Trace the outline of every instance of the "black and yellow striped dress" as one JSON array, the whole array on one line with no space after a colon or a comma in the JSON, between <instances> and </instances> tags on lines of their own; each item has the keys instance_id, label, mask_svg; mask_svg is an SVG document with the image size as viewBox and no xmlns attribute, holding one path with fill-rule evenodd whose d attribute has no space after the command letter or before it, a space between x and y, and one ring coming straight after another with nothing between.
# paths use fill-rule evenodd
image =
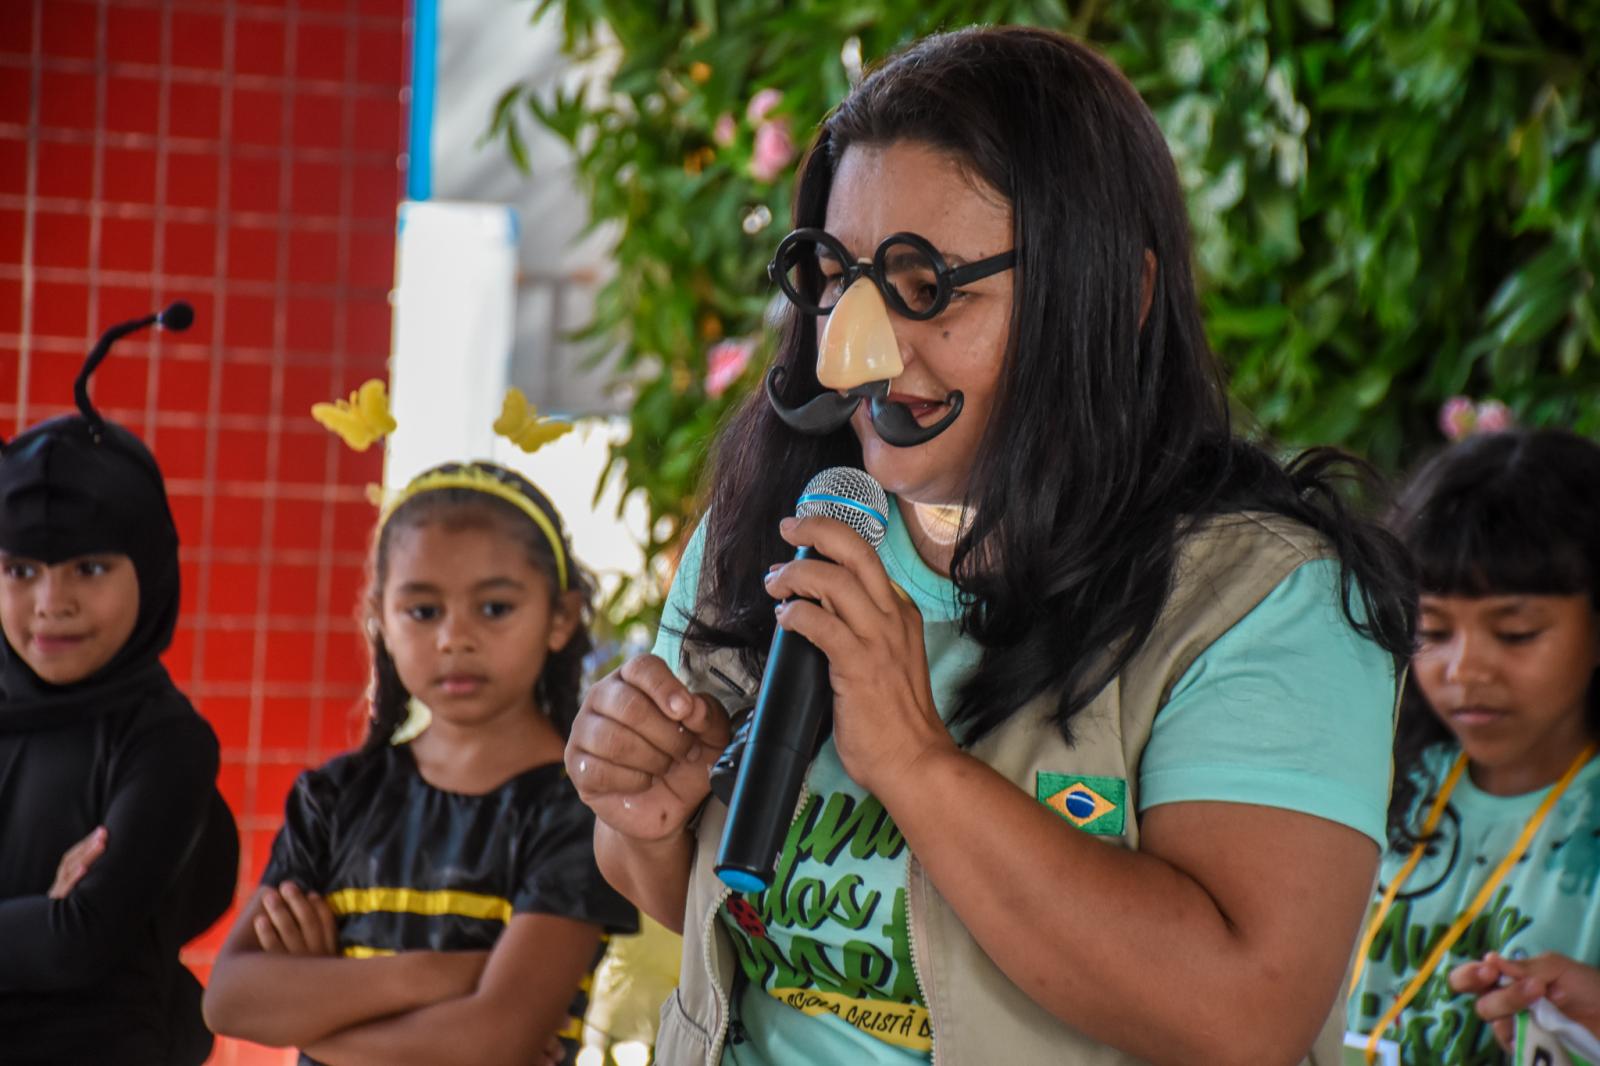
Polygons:
<instances>
[{"instance_id":1,"label":"black and yellow striped dress","mask_svg":"<svg viewBox=\"0 0 1600 1066\"><path fill-rule=\"evenodd\" d=\"M422 778L408 744L350 753L299 776L286 804L286 816L261 883L275 887L286 879L324 896L338 917L339 944L345 956L363 957L409 950L488 950L515 914L541 913L592 923L611 933L637 930L637 912L600 875L593 854L594 819L558 763L521 772L491 793L468 795L437 790ZM587 976L575 996L563 1036L572 1059L590 985Z\"/></svg>"}]
</instances>

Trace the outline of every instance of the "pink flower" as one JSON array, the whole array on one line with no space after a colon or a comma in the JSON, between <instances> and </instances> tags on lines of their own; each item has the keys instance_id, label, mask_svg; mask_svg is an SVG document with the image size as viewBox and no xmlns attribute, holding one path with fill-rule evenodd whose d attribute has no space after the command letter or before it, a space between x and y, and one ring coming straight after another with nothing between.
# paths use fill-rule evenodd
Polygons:
<instances>
[{"instance_id":1,"label":"pink flower","mask_svg":"<svg viewBox=\"0 0 1600 1066\"><path fill-rule=\"evenodd\" d=\"M782 96L781 91L773 88L768 88L757 92L747 105L746 117L753 125L762 122L770 111L781 102Z\"/></svg>"},{"instance_id":2,"label":"pink flower","mask_svg":"<svg viewBox=\"0 0 1600 1066\"><path fill-rule=\"evenodd\" d=\"M713 127L712 138L715 144L725 148L731 145L735 139L737 130L736 121L733 115L725 112L716 119Z\"/></svg>"},{"instance_id":3,"label":"pink flower","mask_svg":"<svg viewBox=\"0 0 1600 1066\"><path fill-rule=\"evenodd\" d=\"M781 118L761 124L756 131L750 167L750 174L759 181L769 183L775 180L795 156L795 147L787 120Z\"/></svg>"},{"instance_id":4,"label":"pink flower","mask_svg":"<svg viewBox=\"0 0 1600 1066\"><path fill-rule=\"evenodd\" d=\"M1477 418L1477 412L1471 400L1464 396L1452 396L1442 405L1439 415L1439 427L1446 438L1452 441L1459 441L1472 432Z\"/></svg>"},{"instance_id":5,"label":"pink flower","mask_svg":"<svg viewBox=\"0 0 1600 1066\"><path fill-rule=\"evenodd\" d=\"M712 347L708 354L708 369L705 385L706 394L712 398L719 398L733 382L737 380L748 364L754 352L754 341L749 338L723 340Z\"/></svg>"},{"instance_id":6,"label":"pink flower","mask_svg":"<svg viewBox=\"0 0 1600 1066\"><path fill-rule=\"evenodd\" d=\"M1475 404L1466 396L1454 396L1447 400L1440 409L1439 420L1440 429L1450 441L1459 441L1471 435L1501 432L1512 428L1515 423L1514 416L1506 404L1497 400L1488 400Z\"/></svg>"},{"instance_id":7,"label":"pink flower","mask_svg":"<svg viewBox=\"0 0 1600 1066\"><path fill-rule=\"evenodd\" d=\"M1489 400L1479 404L1477 408L1475 432L1482 433L1502 432L1512 427L1514 419L1509 409L1504 403L1497 400Z\"/></svg>"}]
</instances>

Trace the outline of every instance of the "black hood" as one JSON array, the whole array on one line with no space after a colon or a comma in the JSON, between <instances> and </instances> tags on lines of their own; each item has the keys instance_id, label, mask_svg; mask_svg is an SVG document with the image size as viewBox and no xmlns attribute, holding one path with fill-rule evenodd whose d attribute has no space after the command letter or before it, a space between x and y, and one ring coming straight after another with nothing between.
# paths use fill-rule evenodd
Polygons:
<instances>
[{"instance_id":1,"label":"black hood","mask_svg":"<svg viewBox=\"0 0 1600 1066\"><path fill-rule=\"evenodd\" d=\"M107 664L88 677L65 686L42 681L7 642L0 639L0 731L71 719L76 714L119 709L151 689L170 685L159 659L173 639L180 602L178 539L160 470L150 450L128 430L103 418L87 401L85 382L110 341L104 341L80 375L79 404L82 414L60 417L37 425L0 447L0 551L51 565L88 554L126 554L133 564L139 588L139 609L133 633Z\"/></svg>"}]
</instances>

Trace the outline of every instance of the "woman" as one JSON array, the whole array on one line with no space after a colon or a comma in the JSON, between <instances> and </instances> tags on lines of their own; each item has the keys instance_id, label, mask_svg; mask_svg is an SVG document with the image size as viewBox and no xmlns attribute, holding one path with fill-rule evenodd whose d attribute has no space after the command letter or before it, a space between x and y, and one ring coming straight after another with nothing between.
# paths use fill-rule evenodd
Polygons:
<instances>
[{"instance_id":1,"label":"woman","mask_svg":"<svg viewBox=\"0 0 1600 1066\"><path fill-rule=\"evenodd\" d=\"M1157 125L1126 79L1086 47L1048 31L994 27L928 38L873 72L824 123L799 177L792 233L772 271L792 305L766 395L747 403L718 444L709 510L680 567L655 655L634 659L591 690L568 745L567 768L596 815L601 870L645 911L686 934L682 984L663 1012L661 1062L1334 1062L1343 1025L1338 997L1383 840L1396 667L1410 647L1412 604L1404 555L1389 536L1344 514L1321 453L1281 470L1262 450L1231 437L1225 393L1198 319L1181 189ZM807 637L828 656L835 717L767 892L729 894L711 871L726 808L708 795L707 770L729 741L729 713L751 704L774 625ZM893 495L879 554L836 521L784 519L809 476L833 464L861 465ZM825 556L773 567L807 544Z\"/></svg>"}]
</instances>

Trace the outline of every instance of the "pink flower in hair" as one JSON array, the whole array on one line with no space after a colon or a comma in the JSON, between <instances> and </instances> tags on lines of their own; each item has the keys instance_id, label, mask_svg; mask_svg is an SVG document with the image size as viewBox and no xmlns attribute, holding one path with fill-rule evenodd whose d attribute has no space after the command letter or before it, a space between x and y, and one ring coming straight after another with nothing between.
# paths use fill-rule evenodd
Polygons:
<instances>
[{"instance_id":1,"label":"pink flower in hair","mask_svg":"<svg viewBox=\"0 0 1600 1066\"><path fill-rule=\"evenodd\" d=\"M737 130L736 121L732 114L725 112L716 119L713 127L712 138L716 145L726 148L734 142Z\"/></svg>"},{"instance_id":2,"label":"pink flower in hair","mask_svg":"<svg viewBox=\"0 0 1600 1066\"><path fill-rule=\"evenodd\" d=\"M708 371L705 383L706 394L712 398L719 398L733 382L737 380L749 363L754 351L754 341L749 338L723 340L712 347L708 354Z\"/></svg>"},{"instance_id":3,"label":"pink flower in hair","mask_svg":"<svg viewBox=\"0 0 1600 1066\"><path fill-rule=\"evenodd\" d=\"M1472 432L1477 420L1477 412L1471 400L1465 396L1450 397L1442 406L1439 415L1439 427L1446 438L1452 441L1460 441Z\"/></svg>"},{"instance_id":4,"label":"pink flower in hair","mask_svg":"<svg viewBox=\"0 0 1600 1066\"><path fill-rule=\"evenodd\" d=\"M1503 402L1496 400L1487 400L1477 406L1475 433L1492 433L1505 431L1513 426L1514 420L1511 411Z\"/></svg>"}]
</instances>

